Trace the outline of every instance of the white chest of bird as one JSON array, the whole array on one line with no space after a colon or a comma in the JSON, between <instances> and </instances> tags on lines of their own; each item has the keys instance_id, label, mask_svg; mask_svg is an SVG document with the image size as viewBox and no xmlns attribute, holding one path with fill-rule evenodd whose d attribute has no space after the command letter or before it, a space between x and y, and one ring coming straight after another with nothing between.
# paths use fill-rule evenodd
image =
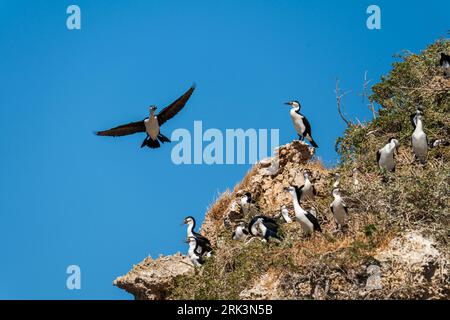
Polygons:
<instances>
[{"instance_id":1,"label":"white chest of bird","mask_svg":"<svg viewBox=\"0 0 450 320\"><path fill-rule=\"evenodd\" d=\"M394 153L395 148L390 146L391 145L387 145L381 149L380 150L380 154L379 165L381 169L384 169L390 171L394 170L395 166Z\"/></svg>"},{"instance_id":2,"label":"white chest of bird","mask_svg":"<svg viewBox=\"0 0 450 320\"><path fill-rule=\"evenodd\" d=\"M244 230L246 228L243 226L238 226L235 231L233 236L233 240L245 240L247 235Z\"/></svg>"},{"instance_id":3,"label":"white chest of bird","mask_svg":"<svg viewBox=\"0 0 450 320\"><path fill-rule=\"evenodd\" d=\"M412 143L413 151L416 157L422 162L426 160L426 156L428 148L427 137L422 127L422 121L418 119L417 124L417 125L413 133L412 138Z\"/></svg>"},{"instance_id":4,"label":"white chest of bird","mask_svg":"<svg viewBox=\"0 0 450 320\"><path fill-rule=\"evenodd\" d=\"M302 228L306 235L310 235L313 234L314 230L314 226L312 222L306 217L306 210L305 212L302 208L301 211L297 213L297 209L296 212L296 219L300 224Z\"/></svg>"},{"instance_id":5,"label":"white chest of bird","mask_svg":"<svg viewBox=\"0 0 450 320\"><path fill-rule=\"evenodd\" d=\"M303 121L303 117L294 110L296 109L291 109L290 111L290 115L294 125L294 127L296 131L299 135L303 135L304 131L305 133L306 128Z\"/></svg>"},{"instance_id":6,"label":"white chest of bird","mask_svg":"<svg viewBox=\"0 0 450 320\"><path fill-rule=\"evenodd\" d=\"M330 206L336 223L341 226L345 226L347 224L348 220L347 211L345 206L341 197L336 197Z\"/></svg>"},{"instance_id":7,"label":"white chest of bird","mask_svg":"<svg viewBox=\"0 0 450 320\"><path fill-rule=\"evenodd\" d=\"M304 183L304 185L302 189L301 200L313 200L314 198L314 191L313 186L309 179L306 179Z\"/></svg>"}]
</instances>

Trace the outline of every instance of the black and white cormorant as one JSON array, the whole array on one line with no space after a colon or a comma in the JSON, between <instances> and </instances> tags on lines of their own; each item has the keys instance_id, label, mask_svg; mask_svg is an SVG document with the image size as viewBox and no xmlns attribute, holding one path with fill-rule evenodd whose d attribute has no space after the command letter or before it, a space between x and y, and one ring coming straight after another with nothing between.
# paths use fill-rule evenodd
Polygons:
<instances>
[{"instance_id":1,"label":"black and white cormorant","mask_svg":"<svg viewBox=\"0 0 450 320\"><path fill-rule=\"evenodd\" d=\"M180 112L185 105L195 89L195 84L188 90L182 96L165 108L157 115L155 116L156 106L150 106L150 113L149 117L143 120L115 127L108 130L96 132L96 135L103 136L111 136L113 137L129 135L142 132L147 134L147 135L141 146L141 148L145 146L152 148L160 148L160 143L171 142L170 139L160 133L160 127L167 121L173 117L179 112Z\"/></svg>"},{"instance_id":2,"label":"black and white cormorant","mask_svg":"<svg viewBox=\"0 0 450 320\"><path fill-rule=\"evenodd\" d=\"M334 188L332 194L334 198L333 202L330 205L330 209L333 215L335 221L338 227L344 227L347 225L348 221L348 210L342 198L340 193L340 189L336 188Z\"/></svg>"},{"instance_id":3,"label":"black and white cormorant","mask_svg":"<svg viewBox=\"0 0 450 320\"><path fill-rule=\"evenodd\" d=\"M208 256L211 254L212 250L211 244L209 240L205 237L199 233L195 232L196 221L195 220L192 216L189 216L184 219L184 224L187 224L187 238L192 237L193 237L197 240L197 244L199 248L200 253L205 254L206 252Z\"/></svg>"},{"instance_id":4,"label":"black and white cormorant","mask_svg":"<svg viewBox=\"0 0 450 320\"><path fill-rule=\"evenodd\" d=\"M414 154L416 159L422 163L426 162L428 147L428 140L426 135L423 129L423 125L422 116L419 112L415 117L414 124L415 122L415 128L411 138L412 146Z\"/></svg>"},{"instance_id":5,"label":"black and white cormorant","mask_svg":"<svg viewBox=\"0 0 450 320\"><path fill-rule=\"evenodd\" d=\"M232 239L242 241L246 239L249 234L249 233L244 222L239 222L235 230L232 235Z\"/></svg>"},{"instance_id":6,"label":"black and white cormorant","mask_svg":"<svg viewBox=\"0 0 450 320\"><path fill-rule=\"evenodd\" d=\"M397 139L391 138L390 137L389 141L384 147L377 151L377 162L380 168L380 169L390 171L395 171L395 167L396 165L394 157L394 151L398 149L399 145L399 141Z\"/></svg>"},{"instance_id":7,"label":"black and white cormorant","mask_svg":"<svg viewBox=\"0 0 450 320\"><path fill-rule=\"evenodd\" d=\"M189 257L194 266L198 267L202 265L205 262L203 258L202 249L199 247L197 239L194 237L188 237L187 241L185 242L189 244L188 254L188 258Z\"/></svg>"},{"instance_id":8,"label":"black and white cormorant","mask_svg":"<svg viewBox=\"0 0 450 320\"><path fill-rule=\"evenodd\" d=\"M440 65L443 69L444 71L444 75L446 78L450 78L450 56L445 54L446 53L441 53Z\"/></svg>"},{"instance_id":9,"label":"black and white cormorant","mask_svg":"<svg viewBox=\"0 0 450 320\"><path fill-rule=\"evenodd\" d=\"M301 193L300 201L309 200L314 200L314 198L317 194L316 190L313 184L311 183L310 178L310 174L308 170L305 170L303 174L304 178L304 184L300 187Z\"/></svg>"},{"instance_id":10,"label":"black and white cormorant","mask_svg":"<svg viewBox=\"0 0 450 320\"><path fill-rule=\"evenodd\" d=\"M284 104L291 106L290 115L294 125L296 131L301 141L302 141L306 138L314 148L318 148L318 146L312 137L311 129L311 125L307 119L304 115L300 113L301 106L298 101L291 101Z\"/></svg>"},{"instance_id":11,"label":"black and white cormorant","mask_svg":"<svg viewBox=\"0 0 450 320\"><path fill-rule=\"evenodd\" d=\"M265 216L256 216L249 222L248 229L251 235L257 237L263 237L266 241L271 237L281 240L277 233L278 233L278 226L277 222L273 219Z\"/></svg>"},{"instance_id":12,"label":"black and white cormorant","mask_svg":"<svg viewBox=\"0 0 450 320\"><path fill-rule=\"evenodd\" d=\"M289 192L291 196L294 208L295 215L296 219L300 224L302 228L306 235L312 235L315 231L322 232L320 225L317 219L315 213L315 209L313 214L312 212L308 212L302 208L298 199L297 193L295 187L286 187L285 191Z\"/></svg>"}]
</instances>

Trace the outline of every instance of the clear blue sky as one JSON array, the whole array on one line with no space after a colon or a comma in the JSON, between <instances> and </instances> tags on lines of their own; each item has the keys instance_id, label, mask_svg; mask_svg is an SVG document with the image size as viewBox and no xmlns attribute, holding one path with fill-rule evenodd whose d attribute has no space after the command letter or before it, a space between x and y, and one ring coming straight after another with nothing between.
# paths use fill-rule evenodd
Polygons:
<instances>
[{"instance_id":1,"label":"clear blue sky","mask_svg":"<svg viewBox=\"0 0 450 320\"><path fill-rule=\"evenodd\" d=\"M375 81L390 69L393 54L405 49L416 52L445 34L450 27L448 16L450 6L448 1L238 1L10 1L0 0L0 287L0 298L49 299L128 299L132 296L112 286L112 281L148 255L169 254L187 249L182 241L186 231L179 225L185 215L192 215L201 220L218 193L234 186L249 169L248 165L216 166L176 166L170 161L171 145L165 145L159 150L139 149L143 134L114 139L93 136L93 131L144 118L150 104L165 105L185 91L194 81L198 87L187 107L162 128L168 137L175 128L192 128L194 120L202 120L204 128L280 128L280 143L290 142L295 136L286 107L282 103L290 99L302 100L304 112L312 122L314 136L320 147L318 154L328 165L335 162L334 142L345 126L337 116L334 93L335 77L340 76L343 89L352 89L354 93L344 100L346 112L363 120L371 117L359 95L365 69ZM382 9L382 30L372 32L366 28L366 8L375 2ZM69 31L66 27L66 7L71 4L80 5L82 15L82 30ZM82 290L66 290L66 267L72 264L80 265L82 273Z\"/></svg>"}]
</instances>

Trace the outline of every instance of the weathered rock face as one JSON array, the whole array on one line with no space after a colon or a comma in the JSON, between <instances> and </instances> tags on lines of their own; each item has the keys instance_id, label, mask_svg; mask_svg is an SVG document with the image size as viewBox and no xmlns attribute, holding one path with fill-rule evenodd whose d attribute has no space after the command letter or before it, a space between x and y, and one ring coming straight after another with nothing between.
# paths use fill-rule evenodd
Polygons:
<instances>
[{"instance_id":1,"label":"weathered rock face","mask_svg":"<svg viewBox=\"0 0 450 320\"><path fill-rule=\"evenodd\" d=\"M328 171L322 167L316 165L309 165L308 162L313 156L313 150L306 143L295 140L291 143L281 146L277 149L274 157L265 159L256 164L244 178L241 183L236 186L233 192L225 194L207 213L203 224L201 230L206 233L215 245L216 239L217 224L224 224L226 229L231 230L237 221L248 218L243 216L240 204L240 199L246 192L250 192L255 200L254 204L250 205L250 216L253 216L252 212L256 212L256 207L264 208L263 214L269 216L276 216L280 214L280 209L282 205L291 202L289 195L283 190L290 185L302 185L304 181L303 174L303 169L309 169L312 173L312 177L316 182L316 189L320 190L324 188L324 177L329 175Z\"/></svg>"},{"instance_id":2,"label":"weathered rock face","mask_svg":"<svg viewBox=\"0 0 450 320\"><path fill-rule=\"evenodd\" d=\"M301 184L303 180L302 169L312 157L313 152L306 143L295 141L278 148L274 157L266 159L255 165L233 192L224 194L208 211L201 227L201 232L207 234L213 245L220 248L221 242L217 243L218 230L224 228L230 230L236 221L243 218L239 202L239 198L246 192L250 192L258 201L257 205L266 209L265 214L272 215L277 215L281 206L288 198L283 189L291 183ZM116 279L113 284L134 295L135 299L165 299L173 279L178 276L194 272L192 264L188 258L179 254L171 256L164 256L154 260L149 257L145 259L125 275ZM262 293L257 289L244 293L242 297L258 296L268 298L267 293L273 289L263 280L261 286L267 288ZM318 171L315 168L314 175L319 178L327 174L325 169ZM276 295L271 295L270 298L276 298Z\"/></svg>"},{"instance_id":3,"label":"weathered rock face","mask_svg":"<svg viewBox=\"0 0 450 320\"><path fill-rule=\"evenodd\" d=\"M179 253L171 256L162 256L155 260L150 257L146 258L139 264L134 266L132 270L125 275L117 278L113 283L116 286L134 295L135 299L140 300L160 300L165 299L172 280L177 276L193 272L194 268L189 259Z\"/></svg>"},{"instance_id":4,"label":"weathered rock face","mask_svg":"<svg viewBox=\"0 0 450 320\"><path fill-rule=\"evenodd\" d=\"M318 194L314 203L304 202L304 206L319 206L318 217L321 221L324 233L312 239L305 239L297 223L282 225L286 237L279 249L272 247L276 254L286 254L297 267L288 270L272 265L260 274L251 274L251 279L245 279L246 286L233 296L242 299L363 299L444 298L450 296L448 266L448 253L418 231L405 231L388 238L370 252L370 260L364 255L357 255L358 246L365 241L364 235L355 233L374 222L363 211L351 210L351 232L346 234L335 234L335 226L328 208L331 198L333 172L324 168L318 162L309 161L313 155L312 150L303 142L295 141L279 148L276 155L255 165L233 191L225 193L208 209L201 230L211 241L216 252L215 263L222 265L229 261L226 242L237 223L242 220L246 221L257 213L274 217L279 215L281 205L289 205L292 201L283 189L290 185L303 185L303 170L309 169ZM114 280L114 284L134 295L135 299L170 299L175 278L193 274L195 270L187 257L177 254L156 259L147 258L136 266L127 274ZM360 184L356 189L350 176L342 176L344 186L349 190L357 189L347 203L357 203L361 190L376 178L370 174L359 174ZM246 217L240 205L240 197L250 191L255 202L249 206ZM241 243L235 244L234 250L240 250Z\"/></svg>"},{"instance_id":5,"label":"weathered rock face","mask_svg":"<svg viewBox=\"0 0 450 320\"><path fill-rule=\"evenodd\" d=\"M379 283L380 287L388 288L392 294L397 298L403 298L401 289L405 287L413 287L416 291L421 291L424 298L431 297L439 297L444 298L446 294L442 288L447 287L447 295L450 288L448 269L448 257L445 253L438 250L435 243L432 239L427 238L415 230L414 232L408 232L390 241L388 247L378 253L375 257L380 262L381 278ZM390 299L390 296L385 297Z\"/></svg>"}]
</instances>

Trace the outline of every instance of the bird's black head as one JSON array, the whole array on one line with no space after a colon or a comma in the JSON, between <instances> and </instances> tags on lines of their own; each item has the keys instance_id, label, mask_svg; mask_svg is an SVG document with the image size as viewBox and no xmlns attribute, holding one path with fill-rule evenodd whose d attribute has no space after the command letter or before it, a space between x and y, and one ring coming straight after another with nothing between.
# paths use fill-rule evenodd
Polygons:
<instances>
[{"instance_id":1,"label":"bird's black head","mask_svg":"<svg viewBox=\"0 0 450 320\"><path fill-rule=\"evenodd\" d=\"M155 105L151 105L153 106L150 106L150 111L154 111L153 112L157 110L157 107Z\"/></svg>"},{"instance_id":2,"label":"bird's black head","mask_svg":"<svg viewBox=\"0 0 450 320\"><path fill-rule=\"evenodd\" d=\"M287 102L285 104L290 106L294 108L299 108L300 110L301 106L301 105L299 101L295 100Z\"/></svg>"},{"instance_id":3,"label":"bird's black head","mask_svg":"<svg viewBox=\"0 0 450 320\"><path fill-rule=\"evenodd\" d=\"M184 218L184 224L194 223L195 225L195 220L192 216L188 216Z\"/></svg>"},{"instance_id":4,"label":"bird's black head","mask_svg":"<svg viewBox=\"0 0 450 320\"><path fill-rule=\"evenodd\" d=\"M247 197L247 201L249 204L252 200L252 196L250 192L247 192L243 195Z\"/></svg>"}]
</instances>

